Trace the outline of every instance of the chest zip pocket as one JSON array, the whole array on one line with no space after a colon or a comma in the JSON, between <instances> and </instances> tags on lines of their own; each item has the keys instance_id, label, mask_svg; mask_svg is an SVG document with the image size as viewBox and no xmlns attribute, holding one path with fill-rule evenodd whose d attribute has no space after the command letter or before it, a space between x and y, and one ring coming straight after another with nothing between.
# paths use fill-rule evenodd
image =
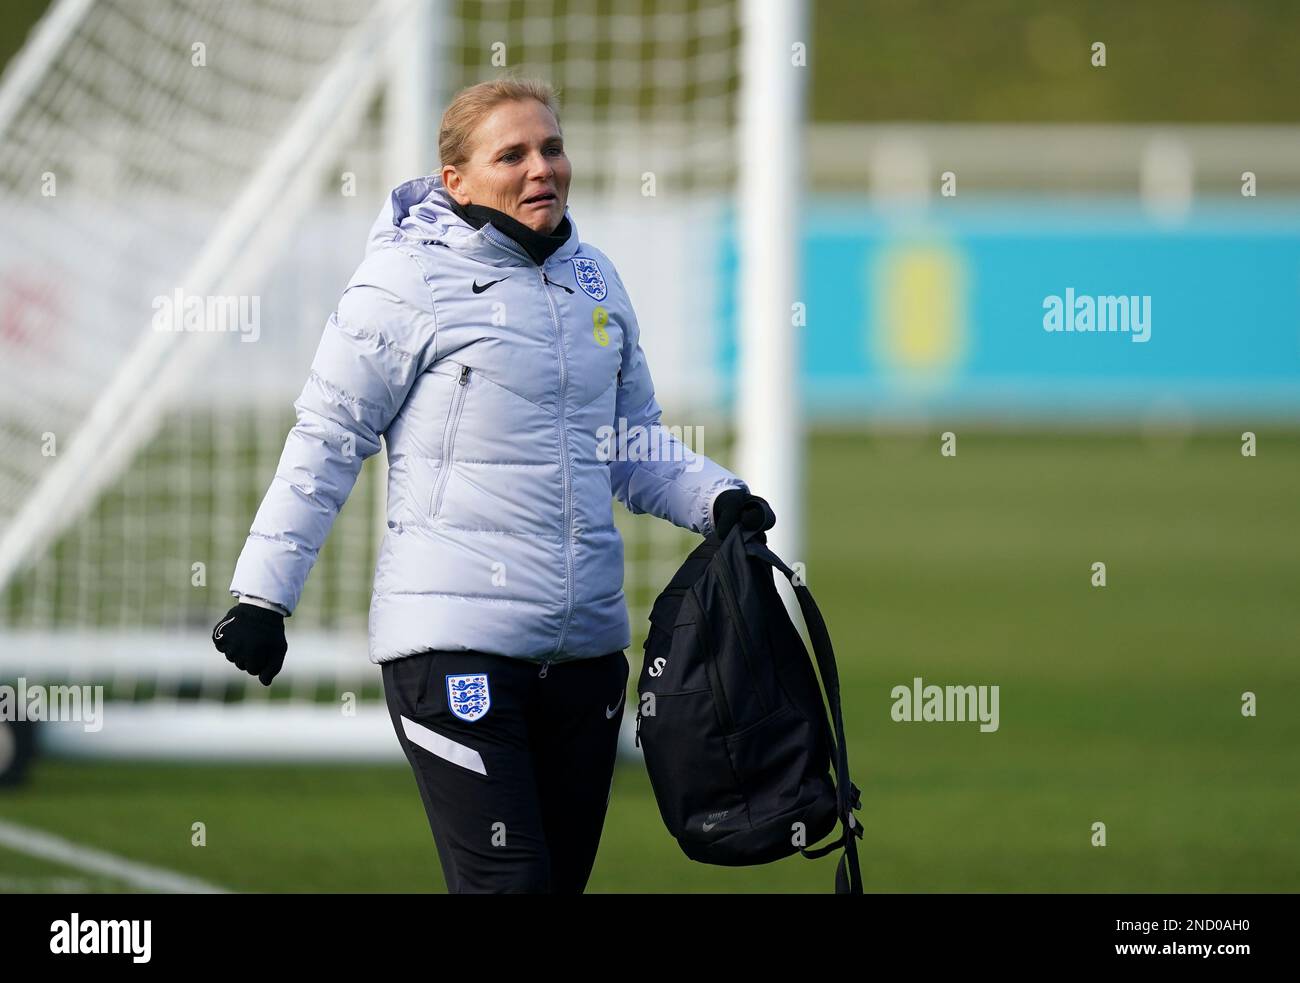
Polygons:
<instances>
[{"instance_id":1,"label":"chest zip pocket","mask_svg":"<svg viewBox=\"0 0 1300 983\"><path fill-rule=\"evenodd\" d=\"M467 392L471 370L470 366L462 366L444 434L442 460L434 490L430 510L431 517L436 517L441 507L443 496L453 461L454 444Z\"/></svg>"}]
</instances>

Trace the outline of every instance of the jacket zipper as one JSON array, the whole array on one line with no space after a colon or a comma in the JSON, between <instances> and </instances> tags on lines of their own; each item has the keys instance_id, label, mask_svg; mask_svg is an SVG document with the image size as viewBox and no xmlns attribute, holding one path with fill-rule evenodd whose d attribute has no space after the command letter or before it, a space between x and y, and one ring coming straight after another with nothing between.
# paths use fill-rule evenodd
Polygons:
<instances>
[{"instance_id":1,"label":"jacket zipper","mask_svg":"<svg viewBox=\"0 0 1300 983\"><path fill-rule=\"evenodd\" d=\"M545 288L549 281L539 265L538 271L541 278L556 335L560 366L560 411L558 420L562 459L564 507L566 576L566 608L556 649L557 654L562 651L574 605L573 590L573 571L574 561L571 538L572 512L571 478L567 440L567 366L561 325L550 292Z\"/></svg>"},{"instance_id":2,"label":"jacket zipper","mask_svg":"<svg viewBox=\"0 0 1300 983\"><path fill-rule=\"evenodd\" d=\"M741 635L741 651L752 681L756 678L750 654L756 651L746 623L743 619L732 587L730 570L726 563L720 563L718 567L719 571L719 582L722 588L722 593L732 617ZM760 687L756 686L755 693L765 715L768 709Z\"/></svg>"},{"instance_id":3,"label":"jacket zipper","mask_svg":"<svg viewBox=\"0 0 1300 983\"><path fill-rule=\"evenodd\" d=\"M573 586L574 557L572 552L571 531L572 521L571 478L567 440L566 412L567 394L567 369L561 324L550 291L545 288L552 283L543 270L543 264L539 264L528 254L514 245L506 242L488 226L484 226L484 236L514 254L521 256L534 265L541 279L555 333L560 365L560 411L558 421L562 460L566 573L566 602L565 613L555 651L556 655L562 651L574 607Z\"/></svg>"},{"instance_id":4,"label":"jacket zipper","mask_svg":"<svg viewBox=\"0 0 1300 983\"><path fill-rule=\"evenodd\" d=\"M432 517L437 517L441 505L444 491L450 472L455 439L466 395L471 367L466 365L462 367L458 383L458 387L454 403L449 433L444 443L443 460L434 502L430 511Z\"/></svg>"},{"instance_id":5,"label":"jacket zipper","mask_svg":"<svg viewBox=\"0 0 1300 983\"><path fill-rule=\"evenodd\" d=\"M557 283L548 279L543 271L543 280L547 285L559 287L572 295L575 291L563 284Z\"/></svg>"}]
</instances>

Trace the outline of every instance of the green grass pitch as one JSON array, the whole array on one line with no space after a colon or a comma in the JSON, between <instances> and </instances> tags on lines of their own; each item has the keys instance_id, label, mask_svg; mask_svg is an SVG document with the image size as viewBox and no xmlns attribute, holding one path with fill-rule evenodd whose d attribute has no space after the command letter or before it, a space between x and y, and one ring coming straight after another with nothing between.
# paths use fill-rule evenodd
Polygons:
<instances>
[{"instance_id":1,"label":"green grass pitch","mask_svg":"<svg viewBox=\"0 0 1300 983\"><path fill-rule=\"evenodd\" d=\"M807 571L837 646L854 778L863 790L861 862L869 891L1291 892L1300 889L1300 684L1296 601L1300 580L1300 432L1243 427L1188 435L958 432L958 456L940 457L938 435L817 432L809 444ZM43 760L25 787L0 794L0 817L240 891L442 891L436 852L407 766L369 767L110 764ZM830 892L835 856L748 868L707 867L687 860L663 828L643 768L620 765L590 892ZM890 689L915 677L940 684L998 684L1000 729L984 734L971 724L893 722ZM0 891L117 890L112 880L0 849ZM1258 431L1258 457L1240 455L1240 430ZM1091 587L1091 563L1107 564L1107 587ZM194 821L206 823L207 846L189 845ZM1094 822L1106 823L1107 846L1090 845ZM1241 715L1246 691L1256 694L1258 716Z\"/></svg>"}]
</instances>

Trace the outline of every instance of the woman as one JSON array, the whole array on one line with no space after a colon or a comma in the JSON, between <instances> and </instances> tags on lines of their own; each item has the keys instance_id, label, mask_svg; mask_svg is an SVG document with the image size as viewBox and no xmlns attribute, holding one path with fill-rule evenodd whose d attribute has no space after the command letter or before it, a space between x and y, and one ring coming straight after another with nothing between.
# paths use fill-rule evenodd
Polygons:
<instances>
[{"instance_id":1,"label":"woman","mask_svg":"<svg viewBox=\"0 0 1300 983\"><path fill-rule=\"evenodd\" d=\"M623 547L611 513L614 494L634 513L648 512L705 535L723 533L744 513L746 524L772 525L771 512L738 477L701 455L692 455L663 428L633 309L618 272L605 253L580 240L566 203L572 175L550 87L534 81L500 80L459 92L441 120L441 173L396 187L372 228L365 257L327 324L273 483L254 520L230 587L239 601L214 629L214 642L235 665L270 684L286 652L282 620L294 609L314 559L362 464L386 440L389 464L388 527L378 558L370 616L370 659L379 664L394 728L415 774L450 891L582 892L590 874L609 799L628 674L629 624L623 592ZM629 443L610 442L610 432L641 435Z\"/></svg>"}]
</instances>

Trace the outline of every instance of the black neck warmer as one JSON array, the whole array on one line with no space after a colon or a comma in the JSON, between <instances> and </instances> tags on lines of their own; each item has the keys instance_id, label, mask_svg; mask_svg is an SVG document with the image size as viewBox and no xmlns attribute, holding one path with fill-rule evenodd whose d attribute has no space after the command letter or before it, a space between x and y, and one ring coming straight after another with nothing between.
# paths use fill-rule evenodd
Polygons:
<instances>
[{"instance_id":1,"label":"black neck warmer","mask_svg":"<svg viewBox=\"0 0 1300 983\"><path fill-rule=\"evenodd\" d=\"M473 203L463 206L451 198L451 208L476 230L489 223L520 245L539 266L558 249L567 242L571 234L571 225L566 215L553 233L548 235L538 232L504 212L491 207Z\"/></svg>"}]
</instances>

